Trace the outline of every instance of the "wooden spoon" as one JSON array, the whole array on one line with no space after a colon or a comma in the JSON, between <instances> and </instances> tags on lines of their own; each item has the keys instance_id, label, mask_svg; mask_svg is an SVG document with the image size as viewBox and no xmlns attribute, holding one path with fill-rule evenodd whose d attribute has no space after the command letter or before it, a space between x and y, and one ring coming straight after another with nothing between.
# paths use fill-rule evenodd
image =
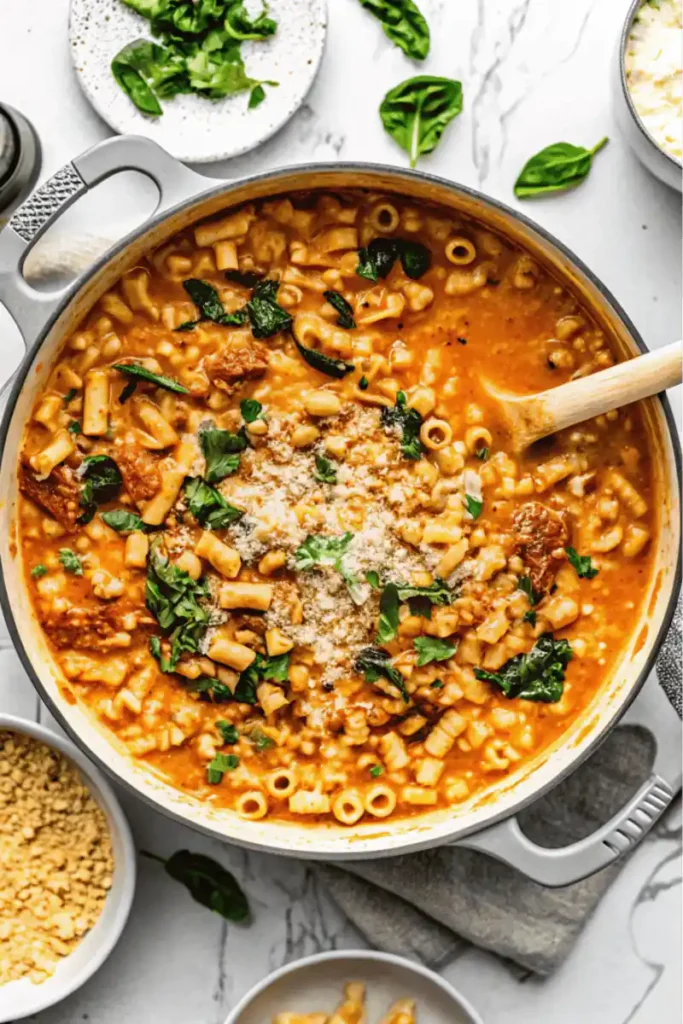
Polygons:
<instances>
[{"instance_id":1,"label":"wooden spoon","mask_svg":"<svg viewBox=\"0 0 683 1024\"><path fill-rule=\"evenodd\" d=\"M533 395L521 395L505 392L488 385L489 393L501 403L510 427L515 451L520 452L540 439L563 429L631 403L659 393L681 382L683 374L683 343L677 342L668 346L617 364L606 369Z\"/></svg>"}]
</instances>

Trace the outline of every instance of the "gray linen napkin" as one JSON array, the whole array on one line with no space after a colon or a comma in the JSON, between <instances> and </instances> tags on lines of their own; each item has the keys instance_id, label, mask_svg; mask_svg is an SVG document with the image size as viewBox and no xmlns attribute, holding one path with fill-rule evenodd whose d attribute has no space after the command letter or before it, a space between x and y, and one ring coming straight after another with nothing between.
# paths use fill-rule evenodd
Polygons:
<instances>
[{"instance_id":1,"label":"gray linen napkin","mask_svg":"<svg viewBox=\"0 0 683 1024\"><path fill-rule=\"evenodd\" d=\"M336 903L371 944L387 951L409 956L436 968L457 954L469 942L491 951L543 976L553 971L567 955L598 902L621 868L622 860L580 882L561 889L548 889L530 880L511 867L473 850L447 847L401 857L345 864L343 869L325 864L316 868ZM651 737L641 729L627 726L616 729L594 755L567 779L520 815L521 828L531 839L545 846L563 846L590 834L620 809L649 775L654 749ZM681 714L681 609L680 605L657 662L657 677L674 708Z\"/></svg>"}]
</instances>

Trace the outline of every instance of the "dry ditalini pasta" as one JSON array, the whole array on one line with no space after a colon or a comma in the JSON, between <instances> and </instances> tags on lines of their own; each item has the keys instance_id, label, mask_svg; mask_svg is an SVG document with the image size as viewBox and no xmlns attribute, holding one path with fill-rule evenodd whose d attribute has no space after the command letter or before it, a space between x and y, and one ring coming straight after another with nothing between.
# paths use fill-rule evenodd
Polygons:
<instances>
[{"instance_id":1,"label":"dry ditalini pasta","mask_svg":"<svg viewBox=\"0 0 683 1024\"><path fill-rule=\"evenodd\" d=\"M485 382L533 393L611 365L610 341L582 305L530 256L470 219L394 196L352 192L298 195L242 206L178 235L147 256L98 302L66 342L34 406L20 455L20 549L38 618L75 699L85 702L128 750L185 792L251 820L269 818L348 826L427 813L462 803L543 753L595 697L633 631L651 568L651 538L658 526L647 435L638 406L601 416L517 455Z\"/></svg>"},{"instance_id":2,"label":"dry ditalini pasta","mask_svg":"<svg viewBox=\"0 0 683 1024\"><path fill-rule=\"evenodd\" d=\"M74 767L63 755L31 737L0 729L0 985L27 976L36 984L46 980L54 971L59 961L71 953L97 921L112 883L113 863L110 836L104 815Z\"/></svg>"}]
</instances>

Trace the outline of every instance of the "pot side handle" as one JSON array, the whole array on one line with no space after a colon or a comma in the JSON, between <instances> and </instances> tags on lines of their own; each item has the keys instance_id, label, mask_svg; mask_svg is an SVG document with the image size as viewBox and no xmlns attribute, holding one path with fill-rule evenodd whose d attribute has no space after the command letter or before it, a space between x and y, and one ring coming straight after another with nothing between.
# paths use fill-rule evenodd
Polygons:
<instances>
[{"instance_id":1,"label":"pot side handle","mask_svg":"<svg viewBox=\"0 0 683 1024\"><path fill-rule=\"evenodd\" d=\"M653 675L618 725L638 725L652 734L656 742L656 754L650 776L626 805L610 820L588 837L563 848L548 848L537 845L522 832L516 817L512 817L454 844L481 851L512 866L536 882L549 887L562 887L578 881L611 864L637 844L661 816L681 787L681 721Z\"/></svg>"},{"instance_id":2,"label":"pot side handle","mask_svg":"<svg viewBox=\"0 0 683 1024\"><path fill-rule=\"evenodd\" d=\"M0 235L0 301L8 310L17 324L28 346L35 340L64 299L79 286L78 278L63 289L48 293L39 292L30 286L23 276L23 265L29 251L51 224L84 193L109 177L122 171L136 170L150 177L159 188L159 200L153 216L167 211L184 200L210 188L213 181L190 170L151 140L135 136L119 136L105 141L85 152L63 167L28 197L14 213Z\"/></svg>"}]
</instances>

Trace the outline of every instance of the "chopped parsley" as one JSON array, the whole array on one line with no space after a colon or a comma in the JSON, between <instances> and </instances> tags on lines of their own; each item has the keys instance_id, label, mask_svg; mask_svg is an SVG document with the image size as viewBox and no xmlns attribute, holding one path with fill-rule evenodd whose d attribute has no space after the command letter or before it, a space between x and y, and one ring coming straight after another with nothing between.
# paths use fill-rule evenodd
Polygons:
<instances>
[{"instance_id":1,"label":"chopped parsley","mask_svg":"<svg viewBox=\"0 0 683 1024\"><path fill-rule=\"evenodd\" d=\"M483 446L475 451L475 457L481 461L485 462L489 460L490 454L490 447Z\"/></svg>"},{"instance_id":2,"label":"chopped parsley","mask_svg":"<svg viewBox=\"0 0 683 1024\"><path fill-rule=\"evenodd\" d=\"M275 742L271 737L264 733L260 727L257 726L252 728L248 735L249 742L253 745L257 752L262 752L274 746Z\"/></svg>"},{"instance_id":3,"label":"chopped parsley","mask_svg":"<svg viewBox=\"0 0 683 1024\"><path fill-rule=\"evenodd\" d=\"M30 573L32 577L37 579L42 577L48 573L48 570L46 566L42 564L37 564L39 565L34 566Z\"/></svg>"},{"instance_id":4,"label":"chopped parsley","mask_svg":"<svg viewBox=\"0 0 683 1024\"><path fill-rule=\"evenodd\" d=\"M252 423L261 418L262 418L263 405L255 399L245 399L240 402L240 411L245 423Z\"/></svg>"},{"instance_id":5,"label":"chopped parsley","mask_svg":"<svg viewBox=\"0 0 683 1024\"><path fill-rule=\"evenodd\" d=\"M223 719L216 721L215 725L221 735L222 739L225 744L230 745L237 743L239 738L239 732L234 724Z\"/></svg>"},{"instance_id":6,"label":"chopped parsley","mask_svg":"<svg viewBox=\"0 0 683 1024\"><path fill-rule=\"evenodd\" d=\"M382 775L384 771L383 766L379 764L374 764L376 765L371 766L369 770L370 775L374 778L376 778Z\"/></svg>"},{"instance_id":7,"label":"chopped parsley","mask_svg":"<svg viewBox=\"0 0 683 1024\"><path fill-rule=\"evenodd\" d=\"M219 752L214 757L207 767L207 781L213 785L219 784L222 780L225 773L236 769L240 763L239 756L231 754L227 755Z\"/></svg>"}]
</instances>

